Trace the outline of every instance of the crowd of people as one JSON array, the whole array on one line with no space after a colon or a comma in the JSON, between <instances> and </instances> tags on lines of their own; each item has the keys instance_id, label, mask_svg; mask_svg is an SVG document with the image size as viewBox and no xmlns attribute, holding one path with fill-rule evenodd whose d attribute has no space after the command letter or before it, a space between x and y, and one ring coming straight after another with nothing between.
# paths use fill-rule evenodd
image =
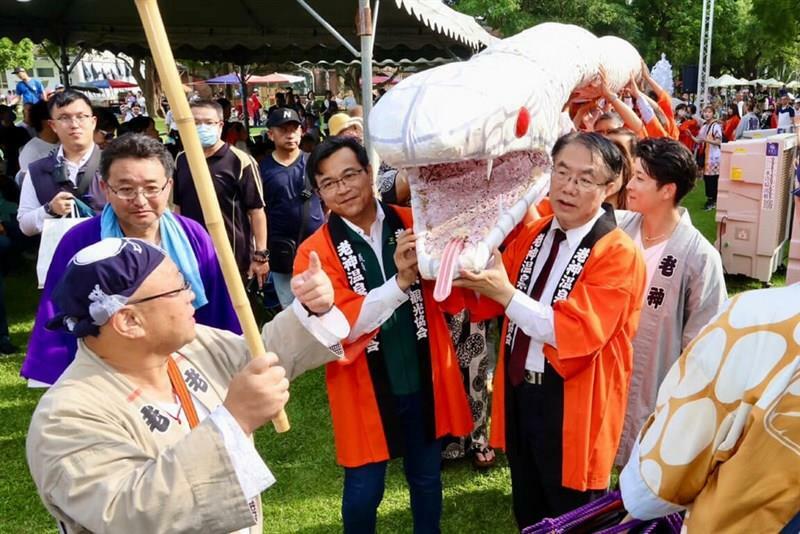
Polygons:
<instances>
[{"instance_id":1,"label":"crowd of people","mask_svg":"<svg viewBox=\"0 0 800 534\"><path fill-rule=\"evenodd\" d=\"M345 533L376 532L388 460L402 457L415 532L438 532L442 513L442 460L468 455L478 469L494 465L496 448L506 452L510 469L513 513L520 529L594 501L608 490L613 469L620 470L625 507L639 518L656 517L704 501L703 511L687 514L686 522L708 531L778 529L797 512L788 474L771 492L736 493L748 481L742 462L751 461L770 428L746 423L742 408L766 410L795 375L777 364L797 353L796 317L769 302L796 302L797 286L772 290L769 297L743 295L730 305L719 253L695 227L681 202L702 176L710 210L715 205L721 144L765 125L753 101L741 93L724 109L673 103L644 66L641 89L635 78L618 94L599 75L596 99L571 105L565 112L564 132L553 148L549 196L531 208L483 272L462 271L445 303L434 301L432 284L419 278L405 171L371 163L363 143L363 120L357 104L342 112L333 96L281 94L266 112L256 94L246 98L247 115L266 126L264 139L253 141L235 120L230 101L191 98L190 107L241 277L259 286L273 285L282 311L262 329L264 342L278 356L249 362L174 121L166 121L172 143L163 144L151 118L138 114L116 126L80 92L65 89L31 105L27 113L35 133L9 172L22 178L17 223L25 237L41 234L45 221L74 214L86 218L63 235L51 261L21 373L32 386L50 387L35 411L27 442L28 463L43 503L65 531L154 531L174 530L262 531L260 496L275 480L253 446L252 433L278 413L288 400L288 380L324 364L337 460L344 472L341 513ZM789 130L796 112L784 93L768 125ZM772 350L763 370L753 373L743 355ZM782 339L784 349L751 340L761 331ZM499 325L499 344L489 334ZM734 473L717 469L726 460ZM739 460L738 442L748 460Z\"/></svg>"}]
</instances>

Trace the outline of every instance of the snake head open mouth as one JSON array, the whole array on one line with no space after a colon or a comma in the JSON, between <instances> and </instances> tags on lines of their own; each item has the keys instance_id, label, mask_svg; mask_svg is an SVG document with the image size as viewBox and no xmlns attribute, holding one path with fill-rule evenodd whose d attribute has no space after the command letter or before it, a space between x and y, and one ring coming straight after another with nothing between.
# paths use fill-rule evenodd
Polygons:
<instances>
[{"instance_id":1,"label":"snake head open mouth","mask_svg":"<svg viewBox=\"0 0 800 534\"><path fill-rule=\"evenodd\" d=\"M494 248L499 246L510 232L523 218L531 203L549 188L550 155L543 151L523 151L510 153L490 160L472 160L408 168L412 207L414 211L414 229L417 236L417 255L422 278L437 280L437 295L444 299L449 294L451 283L461 269L477 271L486 267Z\"/></svg>"},{"instance_id":2,"label":"snake head open mouth","mask_svg":"<svg viewBox=\"0 0 800 534\"><path fill-rule=\"evenodd\" d=\"M386 164L409 171L420 274L426 279L437 279L436 299L445 298L459 270L480 270L486 267L493 251L523 217L528 207L549 190L550 150L560 135L572 128L572 121L566 111L571 103L597 98L601 72L611 91L616 93L641 72L641 57L629 43L613 36L597 37L581 27L546 22L493 44L469 60L442 65L410 76L386 93L368 116L369 142Z\"/></svg>"}]
</instances>

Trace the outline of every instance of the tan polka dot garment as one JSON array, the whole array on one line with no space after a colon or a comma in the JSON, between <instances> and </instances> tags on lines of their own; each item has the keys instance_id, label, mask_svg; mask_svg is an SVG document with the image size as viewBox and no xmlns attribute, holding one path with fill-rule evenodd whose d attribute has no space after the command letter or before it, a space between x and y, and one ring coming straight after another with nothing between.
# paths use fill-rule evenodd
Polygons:
<instances>
[{"instance_id":1,"label":"tan polka dot garment","mask_svg":"<svg viewBox=\"0 0 800 534\"><path fill-rule=\"evenodd\" d=\"M655 412L646 422L639 439L640 475L651 491L663 500L689 507L685 528L687 532L778 532L800 509L800 283L792 286L744 293L732 300L689 346L667 375L660 388Z\"/></svg>"}]
</instances>

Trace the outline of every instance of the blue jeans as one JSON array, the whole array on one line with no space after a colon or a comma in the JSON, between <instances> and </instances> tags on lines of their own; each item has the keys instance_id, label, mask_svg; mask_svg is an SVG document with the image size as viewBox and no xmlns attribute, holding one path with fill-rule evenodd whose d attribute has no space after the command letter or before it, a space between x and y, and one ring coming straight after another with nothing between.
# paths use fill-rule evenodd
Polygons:
<instances>
[{"instance_id":1,"label":"blue jeans","mask_svg":"<svg viewBox=\"0 0 800 534\"><path fill-rule=\"evenodd\" d=\"M292 292L290 282L293 275L286 273L278 273L272 272L273 283L280 303L282 308L285 309L290 305L294 299L294 296Z\"/></svg>"},{"instance_id":2,"label":"blue jeans","mask_svg":"<svg viewBox=\"0 0 800 534\"><path fill-rule=\"evenodd\" d=\"M423 423L423 408L420 394L393 397L405 436L405 454L403 458L404 469L410 492L411 508L415 534L435 534L440 532L440 522L442 507L441 454L441 440L426 441ZM345 468L345 474L342 507L343 526L345 534L368 534L376 532L376 513L384 493L387 461L382 461L354 468ZM430 410L434 407L423 407Z\"/></svg>"}]
</instances>

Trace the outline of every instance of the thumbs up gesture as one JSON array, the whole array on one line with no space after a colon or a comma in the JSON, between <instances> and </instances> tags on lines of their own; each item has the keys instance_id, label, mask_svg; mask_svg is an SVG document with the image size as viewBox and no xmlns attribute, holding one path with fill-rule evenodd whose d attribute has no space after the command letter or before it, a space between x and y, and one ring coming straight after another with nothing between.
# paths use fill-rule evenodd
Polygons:
<instances>
[{"instance_id":1,"label":"thumbs up gesture","mask_svg":"<svg viewBox=\"0 0 800 534\"><path fill-rule=\"evenodd\" d=\"M322 268L320 259L316 252L312 251L309 256L309 265L307 270L293 277L291 281L291 290L300 303L312 313L318 315L326 314L334 306L334 291L330 279Z\"/></svg>"}]
</instances>

